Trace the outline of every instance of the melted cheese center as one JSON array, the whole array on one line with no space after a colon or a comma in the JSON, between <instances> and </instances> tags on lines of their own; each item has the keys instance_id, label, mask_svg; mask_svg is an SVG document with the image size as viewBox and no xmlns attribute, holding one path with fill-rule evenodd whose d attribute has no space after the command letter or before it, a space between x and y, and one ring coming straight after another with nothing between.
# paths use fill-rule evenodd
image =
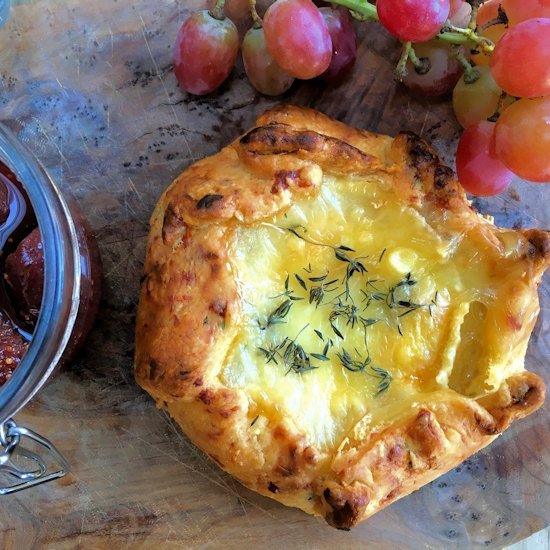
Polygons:
<instances>
[{"instance_id":1,"label":"melted cheese center","mask_svg":"<svg viewBox=\"0 0 550 550\"><path fill-rule=\"evenodd\" d=\"M373 181L325 178L318 197L295 205L283 214L254 226L237 228L231 254L244 308L240 327L220 375L225 385L246 391L253 412L274 420L284 416L321 449L337 447L352 431L377 429L415 405L423 394L452 386L465 395L488 383L487 370L472 368L458 376L452 369L458 354L475 363L486 364L490 349L473 351L463 340L475 341L477 324L485 319L486 307L493 299L490 267L472 243L452 231L436 232L416 210L397 201L394 194ZM311 288L324 285L322 300L311 299Z\"/></svg>"}]
</instances>

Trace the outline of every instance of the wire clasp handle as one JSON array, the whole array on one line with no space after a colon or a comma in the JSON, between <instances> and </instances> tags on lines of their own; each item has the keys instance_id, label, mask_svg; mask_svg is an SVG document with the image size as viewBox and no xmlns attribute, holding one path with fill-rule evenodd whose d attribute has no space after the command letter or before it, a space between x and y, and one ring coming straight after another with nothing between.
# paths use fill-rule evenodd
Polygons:
<instances>
[{"instance_id":1,"label":"wire clasp handle","mask_svg":"<svg viewBox=\"0 0 550 550\"><path fill-rule=\"evenodd\" d=\"M55 479L65 476L70 470L69 464L63 456L52 443L38 434L24 427L18 426L12 419L0 425L0 495L9 494L21 490ZM43 457L25 448L21 443L27 438L48 450L50 460L55 463L52 471Z\"/></svg>"}]
</instances>

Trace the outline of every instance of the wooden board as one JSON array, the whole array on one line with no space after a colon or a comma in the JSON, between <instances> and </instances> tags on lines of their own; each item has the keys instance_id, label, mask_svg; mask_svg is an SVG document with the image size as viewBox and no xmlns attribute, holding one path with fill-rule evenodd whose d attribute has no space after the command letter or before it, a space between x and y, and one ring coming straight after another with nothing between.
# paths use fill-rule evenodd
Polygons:
<instances>
[{"instance_id":1,"label":"wooden board","mask_svg":"<svg viewBox=\"0 0 550 550\"><path fill-rule=\"evenodd\" d=\"M498 547L517 541L550 524L550 405L516 426L489 448L454 471L384 511L350 533L335 531L317 520L245 490L192 446L174 425L132 381L133 329L148 218L160 193L182 169L195 160L218 150L254 122L256 116L275 101L259 97L248 85L240 65L220 93L204 98L187 97L178 89L171 70L171 53L176 31L188 12L202 5L199 0L93 0L47 0L14 9L10 23L0 33L0 116L41 159L57 182L79 202L97 235L104 263L104 294L99 320L81 357L50 382L15 420L51 438L69 460L73 474L58 482L0 499L0 540L6 548L200 547L327 548L337 547L430 548ZM359 61L350 80L340 87L326 88L314 82L295 86L282 100L312 106L348 123L383 133L412 130L431 141L443 156L451 161L458 132L448 101L415 99L391 82L393 64L399 54L395 42L373 24L362 25ZM495 199L474 201L502 225L550 227L550 213L546 210L547 187L514 183L510 191ZM541 290L543 310L529 349L528 366L550 381L547 370L550 354L550 283L547 279Z\"/></svg>"}]
</instances>

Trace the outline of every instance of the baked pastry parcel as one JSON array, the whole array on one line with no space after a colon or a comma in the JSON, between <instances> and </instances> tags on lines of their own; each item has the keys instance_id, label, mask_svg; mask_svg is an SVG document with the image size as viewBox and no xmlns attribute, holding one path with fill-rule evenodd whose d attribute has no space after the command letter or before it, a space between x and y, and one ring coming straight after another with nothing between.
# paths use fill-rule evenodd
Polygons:
<instances>
[{"instance_id":1,"label":"baked pastry parcel","mask_svg":"<svg viewBox=\"0 0 550 550\"><path fill-rule=\"evenodd\" d=\"M491 442L513 422L535 411L544 401L545 385L538 376L524 369L525 351L539 311L537 287L550 261L550 233L540 230L500 229L471 206L452 172L420 138L408 132L393 138L354 129L309 109L283 105L260 116L257 126L215 155L188 167L163 194L152 215L137 323L135 372L138 383L177 421L188 437L220 466L255 491L325 519L331 525L345 530L446 472Z\"/></svg>"}]
</instances>

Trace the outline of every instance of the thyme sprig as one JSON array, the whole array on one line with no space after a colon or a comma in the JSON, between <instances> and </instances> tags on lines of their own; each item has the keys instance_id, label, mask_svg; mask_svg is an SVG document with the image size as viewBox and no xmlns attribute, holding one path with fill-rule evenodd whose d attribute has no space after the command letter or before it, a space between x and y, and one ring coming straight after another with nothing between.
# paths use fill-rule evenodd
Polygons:
<instances>
[{"instance_id":1,"label":"thyme sprig","mask_svg":"<svg viewBox=\"0 0 550 550\"><path fill-rule=\"evenodd\" d=\"M410 271L402 280L389 289L386 299L386 303L390 309L396 312L397 322L397 328L400 335L403 335L400 319L419 309L428 308L431 316L432 316L432 306L437 305L434 299L430 304L420 304L407 299L408 293L404 295L404 290L416 285L417 281L413 279Z\"/></svg>"},{"instance_id":2,"label":"thyme sprig","mask_svg":"<svg viewBox=\"0 0 550 550\"><path fill-rule=\"evenodd\" d=\"M368 375L379 380L377 388L377 396L388 389L393 379L390 372L380 367L373 366L370 354L367 348L367 354L364 358L356 349L356 358L353 358L349 352L344 348L342 348L342 353L338 353L336 354L343 367L352 372L363 372Z\"/></svg>"},{"instance_id":3,"label":"thyme sprig","mask_svg":"<svg viewBox=\"0 0 550 550\"><path fill-rule=\"evenodd\" d=\"M309 304L315 303L318 308L322 303L326 293L334 291L337 287L332 286L337 283L339 279L334 279L327 282L326 279L328 277L328 273L324 275L316 277L308 277L309 281L315 283L320 282L320 285L311 285L309 291Z\"/></svg>"},{"instance_id":4,"label":"thyme sprig","mask_svg":"<svg viewBox=\"0 0 550 550\"><path fill-rule=\"evenodd\" d=\"M270 297L270 299L274 299L282 297L288 297L292 301L297 301L305 299L294 295L294 290L290 289L290 276L287 274L284 285L285 291L277 295ZM298 279L296 280L302 280L295 274ZM302 287L307 290L306 286Z\"/></svg>"},{"instance_id":5,"label":"thyme sprig","mask_svg":"<svg viewBox=\"0 0 550 550\"><path fill-rule=\"evenodd\" d=\"M373 280L369 279L366 282L366 290L361 289L360 291L364 297L362 301L366 303L364 310L368 309L373 301L378 301L380 302L385 301L387 294L379 289L374 283L378 282L378 278Z\"/></svg>"},{"instance_id":6,"label":"thyme sprig","mask_svg":"<svg viewBox=\"0 0 550 550\"><path fill-rule=\"evenodd\" d=\"M336 320L340 317L346 320L346 326L351 325L352 330L359 321L363 322L363 318L359 314L359 309L353 304L348 304L342 303L340 299L337 306L329 315L329 322L332 329L339 338L344 339L344 337L341 332L335 325Z\"/></svg>"},{"instance_id":7,"label":"thyme sprig","mask_svg":"<svg viewBox=\"0 0 550 550\"><path fill-rule=\"evenodd\" d=\"M320 242L300 234L298 230L301 229L303 233L307 233L307 228L301 225L295 225L297 226L287 227L286 229L300 239L311 244L332 249L335 251L339 250L344 251L355 252L352 248L342 245L336 246L325 243Z\"/></svg>"},{"instance_id":8,"label":"thyme sprig","mask_svg":"<svg viewBox=\"0 0 550 550\"><path fill-rule=\"evenodd\" d=\"M286 337L278 344L269 346L268 348L258 347L259 350L264 354L267 364L272 363L278 364L277 358L280 354L281 351L285 346L288 340L288 337Z\"/></svg>"},{"instance_id":9,"label":"thyme sprig","mask_svg":"<svg viewBox=\"0 0 550 550\"><path fill-rule=\"evenodd\" d=\"M283 357L285 365L288 367L287 374L292 371L299 374L302 374L308 371L319 368L316 366L311 364L310 358L310 354L307 353L301 345L297 344L292 340L287 346Z\"/></svg>"},{"instance_id":10,"label":"thyme sprig","mask_svg":"<svg viewBox=\"0 0 550 550\"><path fill-rule=\"evenodd\" d=\"M403 335L401 326L400 319L421 308L428 308L430 317L433 315L433 308L437 306L437 299L438 295L437 291L434 299L428 304L421 304L408 299L408 294L405 290L416 285L417 281L413 279L410 271L402 280L389 288L387 292L383 291L373 283L379 282L376 280L368 280L366 284L366 289L360 289L363 296L363 303L367 302L364 309L367 310L373 301L384 302L389 309L395 312L397 321L397 328L400 335Z\"/></svg>"},{"instance_id":11,"label":"thyme sprig","mask_svg":"<svg viewBox=\"0 0 550 550\"><path fill-rule=\"evenodd\" d=\"M336 249L335 254L336 258L341 261L347 263L346 271L345 276L343 281L345 285L345 293L346 299L349 299L350 293L349 283L354 274L357 273L363 274L367 273L367 270L363 264L358 260L364 259L364 257L358 258L351 258L340 249Z\"/></svg>"},{"instance_id":12,"label":"thyme sprig","mask_svg":"<svg viewBox=\"0 0 550 550\"><path fill-rule=\"evenodd\" d=\"M358 359L353 359L349 352L344 348L342 348L342 353L336 353L337 356L341 363L343 367L352 372L364 372L371 363L370 352L369 354L367 350L367 356L363 359L360 354L357 350L355 350L358 356Z\"/></svg>"},{"instance_id":13,"label":"thyme sprig","mask_svg":"<svg viewBox=\"0 0 550 550\"><path fill-rule=\"evenodd\" d=\"M265 325L262 325L258 319L258 324L261 330L265 330L273 325L284 323L286 322L285 319L290 311L293 304L293 301L289 298L280 303L268 316Z\"/></svg>"},{"instance_id":14,"label":"thyme sprig","mask_svg":"<svg viewBox=\"0 0 550 550\"><path fill-rule=\"evenodd\" d=\"M302 374L309 371L319 368L311 363L310 356L322 361L327 361L331 360L325 355L329 348L327 343L323 354L311 353L306 352L304 348L297 341L301 334L310 325L305 325L299 332L295 338L291 340L287 337L277 344L273 344L267 348L258 347L259 351L264 355L267 364L272 362L278 365L281 360L287 369L286 375L292 371L298 374Z\"/></svg>"},{"instance_id":15,"label":"thyme sprig","mask_svg":"<svg viewBox=\"0 0 550 550\"><path fill-rule=\"evenodd\" d=\"M412 279L410 271L405 277L405 278L390 288L386 298L386 302L389 308L398 311L398 318L405 316L413 311L426 306L423 304L419 304L407 299L399 299L400 291L417 284L416 280Z\"/></svg>"},{"instance_id":16,"label":"thyme sprig","mask_svg":"<svg viewBox=\"0 0 550 550\"><path fill-rule=\"evenodd\" d=\"M306 234L308 229L300 225L291 227L288 227L287 230L300 239L311 244L329 248L333 250L336 259L347 264L346 271L343 281L345 288L345 297L349 300L350 294L349 282L355 273L366 274L367 270L363 263L359 261L367 257L352 258L347 252L355 252L354 248L344 245L335 246L320 242L305 236L298 231L300 229ZM315 291L313 301L310 293L310 304L314 301L319 305L319 295L322 301L323 294L322 289Z\"/></svg>"}]
</instances>

